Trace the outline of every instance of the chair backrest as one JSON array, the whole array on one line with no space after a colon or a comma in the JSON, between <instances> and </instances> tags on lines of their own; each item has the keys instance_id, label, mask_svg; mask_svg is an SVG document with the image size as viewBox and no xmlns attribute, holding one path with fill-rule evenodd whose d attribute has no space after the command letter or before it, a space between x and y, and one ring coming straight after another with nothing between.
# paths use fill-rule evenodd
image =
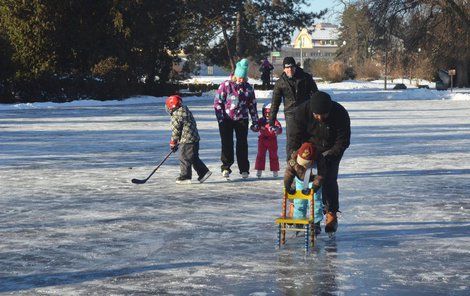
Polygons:
<instances>
[{"instance_id":1,"label":"chair backrest","mask_svg":"<svg viewBox=\"0 0 470 296\"><path fill-rule=\"evenodd\" d=\"M309 200L310 202L310 211L309 219L314 219L314 198L315 190L313 189L309 189L309 193L307 195L303 194L301 190L296 190L296 193L291 195L285 189L283 198L282 207L281 217L285 219L287 212L287 200L291 200L300 199Z\"/></svg>"}]
</instances>

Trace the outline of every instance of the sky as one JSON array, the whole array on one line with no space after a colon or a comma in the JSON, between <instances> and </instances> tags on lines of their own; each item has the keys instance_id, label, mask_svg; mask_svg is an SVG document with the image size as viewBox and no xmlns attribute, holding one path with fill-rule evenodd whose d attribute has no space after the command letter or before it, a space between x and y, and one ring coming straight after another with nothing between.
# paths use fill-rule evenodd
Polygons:
<instances>
[{"instance_id":1,"label":"sky","mask_svg":"<svg viewBox=\"0 0 470 296\"><path fill-rule=\"evenodd\" d=\"M332 23L339 24L337 10L343 8L335 2L337 1L329 0L310 0L306 2L310 4L306 11L316 12L320 12L319 11L324 9L328 9L328 11L326 15L320 20L323 22L328 22Z\"/></svg>"}]
</instances>

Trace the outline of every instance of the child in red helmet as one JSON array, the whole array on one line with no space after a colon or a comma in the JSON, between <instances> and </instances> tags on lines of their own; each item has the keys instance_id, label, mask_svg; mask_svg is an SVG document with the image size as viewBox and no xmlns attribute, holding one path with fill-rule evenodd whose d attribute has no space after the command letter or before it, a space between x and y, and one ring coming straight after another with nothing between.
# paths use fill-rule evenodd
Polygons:
<instances>
[{"instance_id":1,"label":"child in red helmet","mask_svg":"<svg viewBox=\"0 0 470 296\"><path fill-rule=\"evenodd\" d=\"M256 159L255 168L257 171L257 176L259 179L262 175L263 170L265 170L266 155L266 151L269 151L270 169L273 173L273 177L278 177L279 166L277 136L282 133L282 127L279 121L276 119L274 128L269 126L269 120L271 104L270 102L266 102L263 106L262 111L262 117L259 121L259 128L260 126L258 141L258 151Z\"/></svg>"},{"instance_id":2,"label":"child in red helmet","mask_svg":"<svg viewBox=\"0 0 470 296\"><path fill-rule=\"evenodd\" d=\"M176 94L167 98L165 105L167 111L171 117L171 123L172 133L170 143L170 148L174 151L180 150L179 161L180 159L180 176L176 179L176 183L181 184L190 184L192 176L192 168L193 166L198 175L198 181L202 183L212 174L203 162L199 159L199 143L200 139L195 119L188 107L182 104L182 98Z\"/></svg>"}]
</instances>

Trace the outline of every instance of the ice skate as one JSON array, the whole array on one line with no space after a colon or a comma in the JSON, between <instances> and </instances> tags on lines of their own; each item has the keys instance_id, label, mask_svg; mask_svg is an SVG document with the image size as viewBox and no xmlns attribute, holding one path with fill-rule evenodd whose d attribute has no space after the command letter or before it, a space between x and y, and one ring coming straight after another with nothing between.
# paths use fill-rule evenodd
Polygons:
<instances>
[{"instance_id":1,"label":"ice skate","mask_svg":"<svg viewBox=\"0 0 470 296\"><path fill-rule=\"evenodd\" d=\"M180 178L179 176L176 180L176 184L183 184L181 185L187 184L191 184L191 179L185 178L180 176Z\"/></svg>"},{"instance_id":2,"label":"ice skate","mask_svg":"<svg viewBox=\"0 0 470 296\"><path fill-rule=\"evenodd\" d=\"M337 219L337 217L336 213L332 212L328 212L326 215L325 232L331 237L333 237L335 232L337 231L338 224Z\"/></svg>"},{"instance_id":3,"label":"ice skate","mask_svg":"<svg viewBox=\"0 0 470 296\"><path fill-rule=\"evenodd\" d=\"M321 227L320 222L316 222L318 223L314 223L314 230L315 236L318 236L321 232Z\"/></svg>"},{"instance_id":4,"label":"ice skate","mask_svg":"<svg viewBox=\"0 0 470 296\"><path fill-rule=\"evenodd\" d=\"M258 170L256 174L257 177L260 178L261 178L262 174L262 170Z\"/></svg>"},{"instance_id":5,"label":"ice skate","mask_svg":"<svg viewBox=\"0 0 470 296\"><path fill-rule=\"evenodd\" d=\"M212 174L212 172L211 171L207 171L205 175L199 178L198 179L199 182L202 183L208 179Z\"/></svg>"},{"instance_id":6,"label":"ice skate","mask_svg":"<svg viewBox=\"0 0 470 296\"><path fill-rule=\"evenodd\" d=\"M222 177L226 179L226 180L230 180L230 172L227 170L223 170L222 173Z\"/></svg>"}]
</instances>

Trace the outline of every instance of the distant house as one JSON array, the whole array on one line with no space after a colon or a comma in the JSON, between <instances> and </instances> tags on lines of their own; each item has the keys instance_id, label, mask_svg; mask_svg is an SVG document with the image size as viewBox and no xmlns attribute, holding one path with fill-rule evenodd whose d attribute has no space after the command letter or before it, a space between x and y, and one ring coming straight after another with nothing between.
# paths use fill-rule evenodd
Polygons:
<instances>
[{"instance_id":1,"label":"distant house","mask_svg":"<svg viewBox=\"0 0 470 296\"><path fill-rule=\"evenodd\" d=\"M204 76L225 76L229 77L230 73L230 71L224 68L214 65L199 64L200 69L199 71L199 75Z\"/></svg>"},{"instance_id":2,"label":"distant house","mask_svg":"<svg viewBox=\"0 0 470 296\"><path fill-rule=\"evenodd\" d=\"M292 40L292 43L288 46L283 47L279 53L275 53L273 57L273 65L276 66L282 67L282 61L285 56L292 56L303 68L303 61L307 59L319 59L332 60L336 57L336 52L339 47L339 33L338 26L328 23L320 23L310 28L305 28L296 34Z\"/></svg>"},{"instance_id":3,"label":"distant house","mask_svg":"<svg viewBox=\"0 0 470 296\"><path fill-rule=\"evenodd\" d=\"M230 74L230 71L224 68L214 65L208 65L201 63L202 64L198 64L199 70L199 75L202 76L227 76L227 78ZM173 70L179 73L182 71L183 67L187 60L187 56L182 50L178 55L178 57L182 60L178 63L173 63Z\"/></svg>"}]
</instances>

